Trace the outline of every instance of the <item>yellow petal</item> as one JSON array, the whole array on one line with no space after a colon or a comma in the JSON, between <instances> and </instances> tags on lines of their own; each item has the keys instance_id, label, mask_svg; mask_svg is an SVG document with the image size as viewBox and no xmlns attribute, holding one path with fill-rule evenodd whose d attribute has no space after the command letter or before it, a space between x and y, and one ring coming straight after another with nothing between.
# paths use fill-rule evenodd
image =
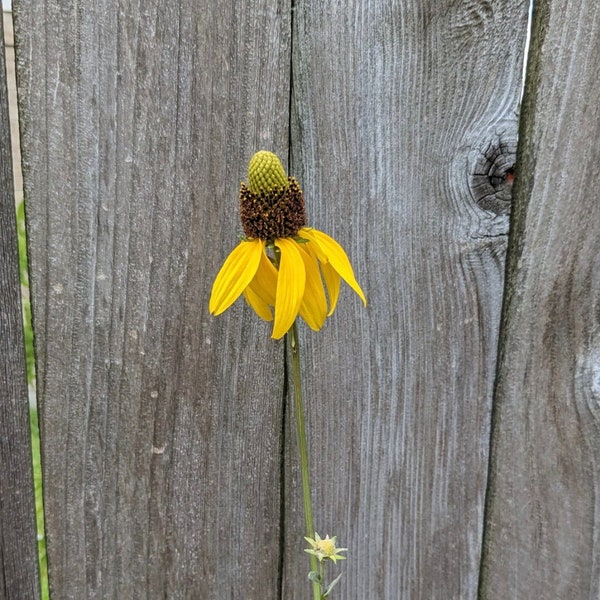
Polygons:
<instances>
[{"instance_id":1,"label":"yellow petal","mask_svg":"<svg viewBox=\"0 0 600 600\"><path fill-rule=\"evenodd\" d=\"M304 249L305 244L298 244L298 248L304 262L306 274L306 279L305 290L299 312L300 315L311 329L318 331L322 328L327 315L327 304L325 294L317 260L311 256Z\"/></svg>"},{"instance_id":2,"label":"yellow petal","mask_svg":"<svg viewBox=\"0 0 600 600\"><path fill-rule=\"evenodd\" d=\"M323 252L318 244L315 240L312 234L315 230L311 228L301 228L298 233L298 237L309 240L313 242L313 244L308 244L311 254L315 254L320 263L327 263L327 256Z\"/></svg>"},{"instance_id":3,"label":"yellow petal","mask_svg":"<svg viewBox=\"0 0 600 600\"><path fill-rule=\"evenodd\" d=\"M231 252L216 277L212 289L209 304L209 310L211 314L218 315L225 311L242 293L256 274L260 261L261 256L264 252L265 241L257 239L242 242Z\"/></svg>"},{"instance_id":4,"label":"yellow petal","mask_svg":"<svg viewBox=\"0 0 600 600\"><path fill-rule=\"evenodd\" d=\"M277 270L271 262L263 251L257 271L249 286L256 295L266 304L270 306L275 306L276 291L277 283Z\"/></svg>"},{"instance_id":5,"label":"yellow petal","mask_svg":"<svg viewBox=\"0 0 600 600\"><path fill-rule=\"evenodd\" d=\"M335 309L339 297L341 278L337 271L332 267L330 263L325 263L321 265L322 274L326 284L329 300L329 305L330 307L327 316L331 316Z\"/></svg>"},{"instance_id":6,"label":"yellow petal","mask_svg":"<svg viewBox=\"0 0 600 600\"><path fill-rule=\"evenodd\" d=\"M330 308L327 317L332 315L336 307L339 295L341 279L339 275L327 261L328 260L314 241L303 245L302 247L305 248L309 255L316 259L320 260L320 268L326 285ZM318 258L321 256L322 260Z\"/></svg>"},{"instance_id":7,"label":"yellow petal","mask_svg":"<svg viewBox=\"0 0 600 600\"><path fill-rule=\"evenodd\" d=\"M306 276L304 262L296 243L291 238L280 238L275 241L275 245L279 248L281 252L277 285L274 323L272 338L279 339L288 331L297 316L305 289Z\"/></svg>"},{"instance_id":8,"label":"yellow petal","mask_svg":"<svg viewBox=\"0 0 600 600\"><path fill-rule=\"evenodd\" d=\"M342 278L359 296L366 307L366 299L363 292L355 278L351 264L343 248L332 238L326 234L315 229L302 229L302 236L316 243L327 258L328 262Z\"/></svg>"},{"instance_id":9,"label":"yellow petal","mask_svg":"<svg viewBox=\"0 0 600 600\"><path fill-rule=\"evenodd\" d=\"M248 303L254 310L259 317L266 321L272 321L273 317L272 312L268 304L263 301L252 289L249 285L243 292L245 298Z\"/></svg>"}]
</instances>

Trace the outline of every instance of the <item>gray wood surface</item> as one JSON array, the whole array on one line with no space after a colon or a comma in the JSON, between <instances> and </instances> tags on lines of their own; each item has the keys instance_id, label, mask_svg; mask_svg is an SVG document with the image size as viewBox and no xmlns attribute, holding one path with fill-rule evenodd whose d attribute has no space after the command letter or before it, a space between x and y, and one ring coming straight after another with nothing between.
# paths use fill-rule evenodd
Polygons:
<instances>
[{"instance_id":1,"label":"gray wood surface","mask_svg":"<svg viewBox=\"0 0 600 600\"><path fill-rule=\"evenodd\" d=\"M108 598L121 600L147 598L277 598L279 582L281 437L284 387L283 343L270 340L268 327L240 302L217 320L208 315L208 299L213 278L230 250L238 243L237 193L251 154L261 146L287 155L289 122L290 4L260 0L233 3L153 0L142 2L22 0L15 3L26 198L31 246L31 279L37 347L50 586L54 599Z\"/></svg>"},{"instance_id":2,"label":"gray wood surface","mask_svg":"<svg viewBox=\"0 0 600 600\"><path fill-rule=\"evenodd\" d=\"M515 200L515 220L509 255L507 289L494 417L490 498L486 520L482 598L598 599L600 595L600 205L598 191L600 187L600 89L598 73L600 58L600 7L596 1L536 0L531 50L524 103Z\"/></svg>"},{"instance_id":3,"label":"gray wood surface","mask_svg":"<svg viewBox=\"0 0 600 600\"><path fill-rule=\"evenodd\" d=\"M336 312L319 335L301 328L317 530L350 547L338 598L473 598L477 596L492 403L510 196L528 1L318 2L270 3L265 0L234 3L90 3L20 0L18 8L19 66L44 455L51 588L57 598L305 598L308 593L292 410L284 410L284 348L241 302L219 319L209 318L206 305L213 277L237 239L237 189L250 155L260 147L291 155L291 168L306 192L310 224L333 235L347 248L370 303L367 309L346 289ZM595 1L539 0L530 69L498 380L480 597L596 598L600 595L598 381L600 349L599 297L598 114L599 10Z\"/></svg>"},{"instance_id":4,"label":"gray wood surface","mask_svg":"<svg viewBox=\"0 0 600 600\"><path fill-rule=\"evenodd\" d=\"M508 225L508 191L505 173L513 165L528 3L520 1L434 1L350 2L299 1L295 4L293 50L293 98L292 173L298 177L306 194L309 223L335 236L348 251L369 303L366 310L348 288L342 293L338 310L319 335L302 328L314 492L315 527L320 534L338 535L340 545L349 547L344 579L334 597L349 599L379 598L466 599L476 597L482 536L491 407ZM286 498L286 564L283 598L306 598L298 584L307 566L297 557L303 546L295 455L286 463L289 488Z\"/></svg>"},{"instance_id":5,"label":"gray wood surface","mask_svg":"<svg viewBox=\"0 0 600 600\"><path fill-rule=\"evenodd\" d=\"M3 21L0 17L0 600L38 599L39 595L39 582L29 417L29 410L21 303L15 205L13 185L10 130L5 62Z\"/></svg>"}]
</instances>

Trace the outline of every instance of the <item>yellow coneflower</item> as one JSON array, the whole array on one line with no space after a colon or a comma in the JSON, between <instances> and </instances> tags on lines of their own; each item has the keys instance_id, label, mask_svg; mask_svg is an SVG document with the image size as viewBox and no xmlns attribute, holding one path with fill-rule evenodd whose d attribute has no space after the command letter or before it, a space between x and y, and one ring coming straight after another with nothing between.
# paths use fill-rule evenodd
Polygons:
<instances>
[{"instance_id":1,"label":"yellow coneflower","mask_svg":"<svg viewBox=\"0 0 600 600\"><path fill-rule=\"evenodd\" d=\"M277 156L271 152L261 150L253 156L249 164L248 185L242 182L240 193L240 215L245 237L228 257L216 277L209 302L210 314L220 315L242 294L258 316L267 321L274 320L272 337L278 339L285 335L299 314L312 329L318 331L336 308L342 278L355 291L366 305L365 295L356 280L350 262L343 248L331 237L320 231L307 227L303 194L296 179L287 176ZM329 302L327 307L326 289Z\"/></svg>"}]
</instances>

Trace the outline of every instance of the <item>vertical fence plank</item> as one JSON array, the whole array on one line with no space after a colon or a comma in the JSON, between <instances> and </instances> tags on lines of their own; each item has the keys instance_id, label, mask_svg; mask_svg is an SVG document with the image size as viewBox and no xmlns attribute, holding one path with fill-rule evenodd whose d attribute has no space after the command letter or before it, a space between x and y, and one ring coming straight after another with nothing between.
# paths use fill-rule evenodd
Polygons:
<instances>
[{"instance_id":1,"label":"vertical fence plank","mask_svg":"<svg viewBox=\"0 0 600 600\"><path fill-rule=\"evenodd\" d=\"M320 334L305 333L304 341L316 528L320 534L336 534L342 546L350 547L343 580L335 594L342 598L474 598L477 592L489 437L489 424L508 223L509 189L516 142L516 127L528 3L475 1L317 2L302 0L294 5L292 173L303 183L311 225L330 233L346 247L370 302L366 312L352 293L344 293L337 311ZM297 473L292 471L286 514L287 565L284 598L304 598L305 590L296 586L307 566L298 558L303 544L297 504Z\"/></svg>"},{"instance_id":2,"label":"vertical fence plank","mask_svg":"<svg viewBox=\"0 0 600 600\"><path fill-rule=\"evenodd\" d=\"M39 598L39 582L30 432L24 344L20 291L19 268L12 166L5 59L3 22L0 17L0 599Z\"/></svg>"},{"instance_id":3,"label":"vertical fence plank","mask_svg":"<svg viewBox=\"0 0 600 600\"><path fill-rule=\"evenodd\" d=\"M237 193L250 155L261 145L283 152L288 146L290 3L252 0L237 3L153 0L140 2L15 0L25 179L31 249L31 277L38 363L50 586L55 598L277 598L279 541L279 489L284 365L282 344L269 340L269 331L241 302L219 319L209 318L207 304L214 274L238 240Z\"/></svg>"},{"instance_id":4,"label":"vertical fence plank","mask_svg":"<svg viewBox=\"0 0 600 600\"><path fill-rule=\"evenodd\" d=\"M515 202L514 234L510 247L497 389L495 402L490 490L486 527L482 598L599 598L600 592L600 235L599 171L600 101L597 66L600 61L600 6L593 0L574 3L563 0L535 0L532 42L524 101Z\"/></svg>"}]
</instances>

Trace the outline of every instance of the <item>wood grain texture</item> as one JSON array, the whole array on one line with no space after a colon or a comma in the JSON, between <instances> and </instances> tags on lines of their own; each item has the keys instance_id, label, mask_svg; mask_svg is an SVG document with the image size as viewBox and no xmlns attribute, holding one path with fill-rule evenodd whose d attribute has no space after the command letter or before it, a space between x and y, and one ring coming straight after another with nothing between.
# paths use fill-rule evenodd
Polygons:
<instances>
[{"instance_id":1,"label":"wood grain texture","mask_svg":"<svg viewBox=\"0 0 600 600\"><path fill-rule=\"evenodd\" d=\"M314 491L315 527L320 534L337 535L340 545L349 547L344 577L334 597L349 599L469 599L477 595L488 455L490 416L508 224L503 198L485 208L480 203L499 182L490 177L478 196L482 166L502 177L499 157L514 151L521 70L527 20L527 1L319 2L297 1L294 12L292 170L305 190L310 224L333 235L347 249L369 302L366 311L348 288L341 295L339 308L319 335L303 330L303 354ZM308 568L300 556L303 545L295 454L287 461L285 598L306 598L306 590L298 585Z\"/></svg>"},{"instance_id":2,"label":"wood grain texture","mask_svg":"<svg viewBox=\"0 0 600 600\"><path fill-rule=\"evenodd\" d=\"M0 600L31 598L33 600L39 598L39 582L29 417L29 410L20 290L19 265L11 151L11 142L5 62L3 21L0 17Z\"/></svg>"},{"instance_id":3,"label":"wood grain texture","mask_svg":"<svg viewBox=\"0 0 600 600\"><path fill-rule=\"evenodd\" d=\"M486 519L485 554L481 598L560 598L597 599L600 594L600 243L598 190L600 186L600 91L598 73L600 58L600 7L596 1L536 0L532 41L524 101L515 202L514 234L509 251L507 290L495 404L489 505Z\"/></svg>"},{"instance_id":4,"label":"wood grain texture","mask_svg":"<svg viewBox=\"0 0 600 600\"><path fill-rule=\"evenodd\" d=\"M288 144L289 109L290 3L250 0L244 2L146 1L23 0L15 2L18 70L21 103L25 184L31 248L31 278L38 364L50 586L53 599L226 598L277 598L278 586L282 406L284 386L283 345L269 339L269 330L241 302L217 320L208 315L208 299L214 275L238 240L237 192L251 153L263 146L285 154Z\"/></svg>"}]
</instances>

